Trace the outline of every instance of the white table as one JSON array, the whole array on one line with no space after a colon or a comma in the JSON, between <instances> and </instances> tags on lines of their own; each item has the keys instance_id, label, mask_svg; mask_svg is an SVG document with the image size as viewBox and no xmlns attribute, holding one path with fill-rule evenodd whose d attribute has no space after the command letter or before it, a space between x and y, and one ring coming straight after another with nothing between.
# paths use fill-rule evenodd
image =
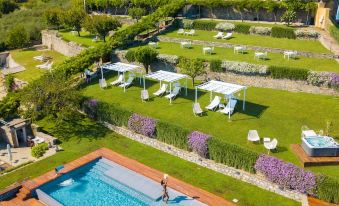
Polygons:
<instances>
[{"instance_id":1,"label":"white table","mask_svg":"<svg viewBox=\"0 0 339 206\"><path fill-rule=\"evenodd\" d=\"M267 54L262 52L255 52L254 58L257 59L255 58L260 59L266 59L267 58Z\"/></svg>"},{"instance_id":2,"label":"white table","mask_svg":"<svg viewBox=\"0 0 339 206\"><path fill-rule=\"evenodd\" d=\"M191 46L191 42L181 42L181 47L184 48L190 48Z\"/></svg>"},{"instance_id":3,"label":"white table","mask_svg":"<svg viewBox=\"0 0 339 206\"><path fill-rule=\"evenodd\" d=\"M288 61L291 57L295 58L296 56L296 52L292 51L285 51L284 54L284 60L287 56Z\"/></svg>"},{"instance_id":4,"label":"white table","mask_svg":"<svg viewBox=\"0 0 339 206\"><path fill-rule=\"evenodd\" d=\"M207 53L212 54L212 48L210 47L204 47L203 49L203 53L206 54Z\"/></svg>"},{"instance_id":5,"label":"white table","mask_svg":"<svg viewBox=\"0 0 339 206\"><path fill-rule=\"evenodd\" d=\"M268 137L264 137L263 140L264 143L270 142L272 140Z\"/></svg>"},{"instance_id":6,"label":"white table","mask_svg":"<svg viewBox=\"0 0 339 206\"><path fill-rule=\"evenodd\" d=\"M313 137L318 135L313 131L315 130L306 130L302 131L302 132L301 136L304 137Z\"/></svg>"},{"instance_id":7,"label":"white table","mask_svg":"<svg viewBox=\"0 0 339 206\"><path fill-rule=\"evenodd\" d=\"M148 45L153 48L157 48L158 46L159 45L155 42L149 42Z\"/></svg>"},{"instance_id":8,"label":"white table","mask_svg":"<svg viewBox=\"0 0 339 206\"><path fill-rule=\"evenodd\" d=\"M238 54L240 52L243 54L245 50L245 47L239 46L235 46L234 49L234 53Z\"/></svg>"}]
</instances>

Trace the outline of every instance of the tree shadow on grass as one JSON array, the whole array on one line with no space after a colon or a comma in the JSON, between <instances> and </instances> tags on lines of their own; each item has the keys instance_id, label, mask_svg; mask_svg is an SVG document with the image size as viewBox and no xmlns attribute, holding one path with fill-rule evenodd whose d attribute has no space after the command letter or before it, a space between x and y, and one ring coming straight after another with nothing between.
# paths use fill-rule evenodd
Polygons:
<instances>
[{"instance_id":1,"label":"tree shadow on grass","mask_svg":"<svg viewBox=\"0 0 339 206\"><path fill-rule=\"evenodd\" d=\"M246 101L245 104L245 112L242 108L243 104L243 100L238 100L238 105L237 103L235 112L251 116L256 118L260 118L266 110L266 109L270 108L267 106L258 104L251 102Z\"/></svg>"}]
</instances>

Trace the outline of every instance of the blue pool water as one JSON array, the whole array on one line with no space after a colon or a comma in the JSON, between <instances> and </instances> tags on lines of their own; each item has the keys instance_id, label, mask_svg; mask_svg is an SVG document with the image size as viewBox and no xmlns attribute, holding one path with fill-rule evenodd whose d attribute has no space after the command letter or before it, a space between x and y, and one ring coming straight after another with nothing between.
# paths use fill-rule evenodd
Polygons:
<instances>
[{"instance_id":1,"label":"blue pool water","mask_svg":"<svg viewBox=\"0 0 339 206\"><path fill-rule=\"evenodd\" d=\"M107 163L107 159L98 159L69 173L63 175L55 180L48 183L38 188L63 205L68 206L127 206L166 205L159 199L161 198L154 199L123 184L113 178L106 175L107 171L112 170L113 166ZM180 198L176 198L172 197L168 203L170 205L203 205L202 203L195 204L199 201L177 201L181 199L186 200L189 198L185 196L176 196Z\"/></svg>"},{"instance_id":2,"label":"blue pool water","mask_svg":"<svg viewBox=\"0 0 339 206\"><path fill-rule=\"evenodd\" d=\"M336 144L331 138L327 137L308 137L306 138L305 138L308 143L314 147L328 147L335 146Z\"/></svg>"}]
</instances>

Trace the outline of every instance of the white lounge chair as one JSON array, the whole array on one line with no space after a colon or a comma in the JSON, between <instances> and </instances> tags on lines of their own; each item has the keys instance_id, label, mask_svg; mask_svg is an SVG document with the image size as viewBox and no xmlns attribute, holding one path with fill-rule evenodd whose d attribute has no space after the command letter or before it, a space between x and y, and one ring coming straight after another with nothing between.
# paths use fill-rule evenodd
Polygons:
<instances>
[{"instance_id":1,"label":"white lounge chair","mask_svg":"<svg viewBox=\"0 0 339 206\"><path fill-rule=\"evenodd\" d=\"M148 90L142 90L141 93L141 98L142 102L147 101L145 100L149 100L149 95Z\"/></svg>"},{"instance_id":2,"label":"white lounge chair","mask_svg":"<svg viewBox=\"0 0 339 206\"><path fill-rule=\"evenodd\" d=\"M224 37L224 36L223 32L218 32L217 35L216 35L212 37L219 39Z\"/></svg>"},{"instance_id":3,"label":"white lounge chair","mask_svg":"<svg viewBox=\"0 0 339 206\"><path fill-rule=\"evenodd\" d=\"M211 103L207 106L205 108L209 110L213 110L213 111L219 106L221 99L221 97L217 96L215 96Z\"/></svg>"},{"instance_id":4,"label":"white lounge chair","mask_svg":"<svg viewBox=\"0 0 339 206\"><path fill-rule=\"evenodd\" d=\"M256 142L260 141L260 137L257 131L258 130L249 130L247 140L251 142Z\"/></svg>"},{"instance_id":5,"label":"white lounge chair","mask_svg":"<svg viewBox=\"0 0 339 206\"><path fill-rule=\"evenodd\" d=\"M127 87L128 87L133 83L134 77L135 76L129 76L128 80L125 82L119 85L119 87L124 87L122 88Z\"/></svg>"},{"instance_id":6,"label":"white lounge chair","mask_svg":"<svg viewBox=\"0 0 339 206\"><path fill-rule=\"evenodd\" d=\"M101 89L102 87L102 89L107 87L107 83L105 79L99 79L99 85Z\"/></svg>"},{"instance_id":7,"label":"white lounge chair","mask_svg":"<svg viewBox=\"0 0 339 206\"><path fill-rule=\"evenodd\" d=\"M166 93L167 87L169 85L165 84L162 84L161 88L155 92L154 91L153 95L158 96L160 96Z\"/></svg>"},{"instance_id":8,"label":"white lounge chair","mask_svg":"<svg viewBox=\"0 0 339 206\"><path fill-rule=\"evenodd\" d=\"M227 105L225 105L227 106L218 112L220 112L226 114L230 114L228 113L232 114L234 110L237 103L237 100L235 99L230 99Z\"/></svg>"},{"instance_id":9,"label":"white lounge chair","mask_svg":"<svg viewBox=\"0 0 339 206\"><path fill-rule=\"evenodd\" d=\"M271 150L275 150L278 144L278 143L277 139L273 139L272 141L268 142L264 142L264 146L268 151L268 155Z\"/></svg>"},{"instance_id":10,"label":"white lounge chair","mask_svg":"<svg viewBox=\"0 0 339 206\"><path fill-rule=\"evenodd\" d=\"M178 86L174 87L173 91L169 94L165 96L167 99L173 99L179 94L181 87L176 87Z\"/></svg>"},{"instance_id":11,"label":"white lounge chair","mask_svg":"<svg viewBox=\"0 0 339 206\"><path fill-rule=\"evenodd\" d=\"M228 33L221 38L223 39L230 39L233 35L233 33Z\"/></svg>"},{"instance_id":12,"label":"white lounge chair","mask_svg":"<svg viewBox=\"0 0 339 206\"><path fill-rule=\"evenodd\" d=\"M202 116L203 112L203 110L201 108L199 103L194 103L193 106L193 113L196 117L198 115Z\"/></svg>"},{"instance_id":13,"label":"white lounge chair","mask_svg":"<svg viewBox=\"0 0 339 206\"><path fill-rule=\"evenodd\" d=\"M184 32L184 34L190 36L194 36L195 34L195 30L191 29L193 30L187 31L189 32Z\"/></svg>"},{"instance_id":14,"label":"white lounge chair","mask_svg":"<svg viewBox=\"0 0 339 206\"><path fill-rule=\"evenodd\" d=\"M48 66L49 65L49 61L45 62L44 64L36 65L37 68L41 68L42 69Z\"/></svg>"},{"instance_id":15,"label":"white lounge chair","mask_svg":"<svg viewBox=\"0 0 339 206\"><path fill-rule=\"evenodd\" d=\"M178 30L177 33L178 34L183 35L185 33L184 28L183 30L182 28Z\"/></svg>"},{"instance_id":16,"label":"white lounge chair","mask_svg":"<svg viewBox=\"0 0 339 206\"><path fill-rule=\"evenodd\" d=\"M118 85L122 83L123 83L123 75L119 75L118 79L117 79L109 84L113 85Z\"/></svg>"}]
</instances>

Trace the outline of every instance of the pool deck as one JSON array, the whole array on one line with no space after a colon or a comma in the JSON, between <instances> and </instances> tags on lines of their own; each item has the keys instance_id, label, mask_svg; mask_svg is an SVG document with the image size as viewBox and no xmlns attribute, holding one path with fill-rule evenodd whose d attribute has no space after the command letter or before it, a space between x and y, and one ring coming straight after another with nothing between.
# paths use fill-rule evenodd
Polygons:
<instances>
[{"instance_id":1,"label":"pool deck","mask_svg":"<svg viewBox=\"0 0 339 206\"><path fill-rule=\"evenodd\" d=\"M291 147L292 151L295 153L302 163L303 167L311 166L328 165L339 165L339 157L311 157L306 154L302 148L300 144L292 144Z\"/></svg>"},{"instance_id":2,"label":"pool deck","mask_svg":"<svg viewBox=\"0 0 339 206\"><path fill-rule=\"evenodd\" d=\"M144 165L136 161L123 156L110 150L105 148L101 148L82 157L64 165L64 169L62 169L61 173L67 173L84 165L98 158L103 157L118 164L153 180L159 182L162 178L164 173ZM235 206L235 204L215 195L211 193L193 186L177 179L173 177L170 177L168 183L169 187L190 197L192 197L201 202L208 205L223 206ZM32 180L25 181L22 185L23 187L21 191L29 191L31 192L42 185L53 180L57 177L54 170L47 173ZM19 192L16 197L20 196L22 199L29 198L29 192L26 197Z\"/></svg>"}]
</instances>

